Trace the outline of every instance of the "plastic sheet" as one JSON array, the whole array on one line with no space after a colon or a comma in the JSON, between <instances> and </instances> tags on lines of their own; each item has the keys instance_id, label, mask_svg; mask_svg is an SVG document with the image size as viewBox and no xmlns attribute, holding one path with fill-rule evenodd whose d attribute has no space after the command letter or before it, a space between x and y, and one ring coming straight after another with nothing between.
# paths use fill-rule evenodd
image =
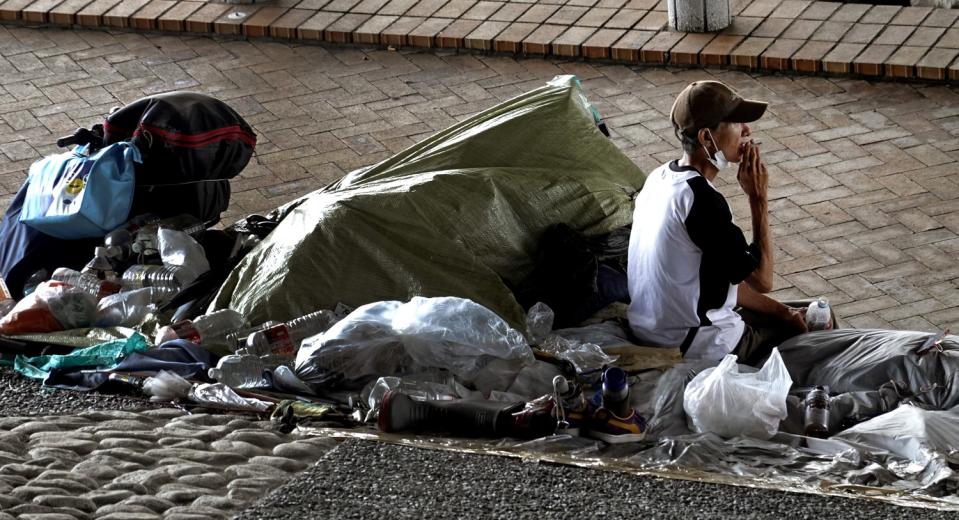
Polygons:
<instances>
[{"instance_id":1,"label":"plastic sheet","mask_svg":"<svg viewBox=\"0 0 959 520\"><path fill-rule=\"evenodd\" d=\"M14 369L25 376L38 379L45 379L51 370L56 369L81 368L96 368L100 369L113 368L131 353L145 351L148 347L146 340L141 334L134 334L126 339L113 341L86 348L73 351L68 354L39 356L28 358L18 355L14 361Z\"/></svg>"},{"instance_id":2,"label":"plastic sheet","mask_svg":"<svg viewBox=\"0 0 959 520\"><path fill-rule=\"evenodd\" d=\"M264 412L270 409L274 405L266 401L252 398L245 398L236 393L228 386L221 383L216 383L212 384L201 384L195 385L189 393L188 398L192 401L198 404L209 407L256 412Z\"/></svg>"},{"instance_id":3,"label":"plastic sheet","mask_svg":"<svg viewBox=\"0 0 959 520\"><path fill-rule=\"evenodd\" d=\"M354 306L385 300L407 300L414 296L456 296L469 299L490 309L520 331L525 328L525 313L507 285L521 282L533 269L537 239L548 226L561 222L589 236L608 233L631 222L632 196L641 188L645 175L602 132L576 78L561 75L542 87L502 103L454 125L376 165L353 172L337 182L275 212L283 220L231 273L211 305L215 309L231 307L255 322L292 319L318 308L332 308L338 301Z\"/></svg>"},{"instance_id":4,"label":"plastic sheet","mask_svg":"<svg viewBox=\"0 0 959 520\"><path fill-rule=\"evenodd\" d=\"M156 312L156 292L155 288L149 287L130 291L126 291L105 297L97 303L95 326L100 327L114 327L118 326L129 327L135 327L139 325L151 314Z\"/></svg>"},{"instance_id":5,"label":"plastic sheet","mask_svg":"<svg viewBox=\"0 0 959 520\"><path fill-rule=\"evenodd\" d=\"M324 333L304 340L296 358L296 375L316 391L325 387L360 388L370 377L404 375L433 368L450 370L462 383L472 384L485 393L508 388L518 371L533 361L533 354L522 335L489 310L471 301L454 297L432 298L417 297L406 303L391 301L374 303L360 307Z\"/></svg>"}]
</instances>

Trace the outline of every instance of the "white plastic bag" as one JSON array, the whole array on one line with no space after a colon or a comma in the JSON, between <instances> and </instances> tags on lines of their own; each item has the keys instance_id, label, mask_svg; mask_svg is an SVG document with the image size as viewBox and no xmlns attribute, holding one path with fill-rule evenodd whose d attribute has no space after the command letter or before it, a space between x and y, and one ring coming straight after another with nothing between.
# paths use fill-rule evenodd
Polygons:
<instances>
[{"instance_id":1,"label":"white plastic bag","mask_svg":"<svg viewBox=\"0 0 959 520\"><path fill-rule=\"evenodd\" d=\"M704 370L693 378L687 386L684 395L684 409L695 430L700 433L711 432L727 438L741 436L768 439L777 433L780 422L787 417L786 398L792 382L777 348L772 353L760 371L753 373L740 373L736 355L726 355L717 367Z\"/></svg>"},{"instance_id":2,"label":"white plastic bag","mask_svg":"<svg viewBox=\"0 0 959 520\"><path fill-rule=\"evenodd\" d=\"M130 291L126 291L108 296L98 302L96 314L95 326L100 327L138 327L148 315L155 312L158 293L154 287L146 287Z\"/></svg>"}]
</instances>

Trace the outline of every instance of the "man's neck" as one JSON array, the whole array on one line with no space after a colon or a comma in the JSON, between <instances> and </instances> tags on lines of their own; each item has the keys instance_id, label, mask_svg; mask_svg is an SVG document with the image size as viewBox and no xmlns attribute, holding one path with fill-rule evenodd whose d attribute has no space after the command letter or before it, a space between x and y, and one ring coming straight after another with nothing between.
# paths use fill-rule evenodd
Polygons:
<instances>
[{"instance_id":1,"label":"man's neck","mask_svg":"<svg viewBox=\"0 0 959 520\"><path fill-rule=\"evenodd\" d=\"M684 153L683 157L677 162L681 166L691 166L701 173L705 178L711 182L717 177L719 171L712 163L708 161L705 151L701 150L693 154Z\"/></svg>"}]
</instances>

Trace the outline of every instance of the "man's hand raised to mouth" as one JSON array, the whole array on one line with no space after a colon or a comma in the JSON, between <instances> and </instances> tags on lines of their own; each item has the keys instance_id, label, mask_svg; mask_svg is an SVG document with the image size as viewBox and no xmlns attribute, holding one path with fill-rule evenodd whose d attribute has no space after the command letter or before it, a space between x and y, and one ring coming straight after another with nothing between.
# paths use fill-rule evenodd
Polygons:
<instances>
[{"instance_id":1,"label":"man's hand raised to mouth","mask_svg":"<svg viewBox=\"0 0 959 520\"><path fill-rule=\"evenodd\" d=\"M766 201L768 194L768 172L760 157L758 146L750 142L743 144L737 179L743 190L749 198L751 204L760 200Z\"/></svg>"}]
</instances>

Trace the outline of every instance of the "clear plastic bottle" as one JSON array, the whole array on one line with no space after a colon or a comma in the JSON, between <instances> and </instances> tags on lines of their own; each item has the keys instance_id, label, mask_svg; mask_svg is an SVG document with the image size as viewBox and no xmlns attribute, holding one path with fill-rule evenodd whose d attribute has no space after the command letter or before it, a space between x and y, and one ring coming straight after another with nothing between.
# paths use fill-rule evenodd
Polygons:
<instances>
[{"instance_id":1,"label":"clear plastic bottle","mask_svg":"<svg viewBox=\"0 0 959 520\"><path fill-rule=\"evenodd\" d=\"M253 355L241 355L233 354L221 357L216 367L208 370L209 377L232 388L248 388L267 387L271 384L263 375L268 366L258 357Z\"/></svg>"},{"instance_id":2,"label":"clear plastic bottle","mask_svg":"<svg viewBox=\"0 0 959 520\"><path fill-rule=\"evenodd\" d=\"M181 289L180 284L176 277L177 267L164 266L160 265L133 265L126 269L123 274L122 279L122 285L125 290L132 290L147 287L155 287L167 292L176 293Z\"/></svg>"},{"instance_id":3,"label":"clear plastic bottle","mask_svg":"<svg viewBox=\"0 0 959 520\"><path fill-rule=\"evenodd\" d=\"M1 318L10 312L17 303L10 292L6 284L4 279L0 276L0 318Z\"/></svg>"},{"instance_id":4,"label":"clear plastic bottle","mask_svg":"<svg viewBox=\"0 0 959 520\"><path fill-rule=\"evenodd\" d=\"M621 418L626 418L630 416L631 410L629 390L626 372L618 367L611 367L604 370L602 381L602 402L604 407L615 415Z\"/></svg>"},{"instance_id":5,"label":"clear plastic bottle","mask_svg":"<svg viewBox=\"0 0 959 520\"><path fill-rule=\"evenodd\" d=\"M241 314L231 309L223 309L197 317L195 320L182 320L167 327L161 328L157 335L156 344L179 338L188 340L200 345L209 350L227 346L226 338L228 334L246 326L246 320Z\"/></svg>"},{"instance_id":6,"label":"clear plastic bottle","mask_svg":"<svg viewBox=\"0 0 959 520\"><path fill-rule=\"evenodd\" d=\"M270 321L254 326L244 328L228 334L226 338L230 351L236 352L247 347L247 340L250 335L255 332L261 331L282 323L271 319Z\"/></svg>"},{"instance_id":7,"label":"clear plastic bottle","mask_svg":"<svg viewBox=\"0 0 959 520\"><path fill-rule=\"evenodd\" d=\"M807 309L806 316L806 323L809 331L827 330L832 327L831 318L831 311L827 299L821 298L816 301L811 303Z\"/></svg>"},{"instance_id":8,"label":"clear plastic bottle","mask_svg":"<svg viewBox=\"0 0 959 520\"><path fill-rule=\"evenodd\" d=\"M133 218L123 225L107 234L104 240L104 245L107 250L107 257L118 262L124 262L132 256L132 245L135 239L136 233L143 227L154 224L160 221L158 216L151 214L144 214Z\"/></svg>"},{"instance_id":9,"label":"clear plastic bottle","mask_svg":"<svg viewBox=\"0 0 959 520\"><path fill-rule=\"evenodd\" d=\"M280 323L249 335L246 346L247 350L256 355L294 356L303 339L325 332L338 320L332 311L320 310L284 323Z\"/></svg>"},{"instance_id":10,"label":"clear plastic bottle","mask_svg":"<svg viewBox=\"0 0 959 520\"><path fill-rule=\"evenodd\" d=\"M826 387L820 386L815 386L807 395L805 402L804 427L806 436L820 438L824 438L828 437L829 410L830 399Z\"/></svg>"},{"instance_id":11,"label":"clear plastic bottle","mask_svg":"<svg viewBox=\"0 0 959 520\"><path fill-rule=\"evenodd\" d=\"M94 276L100 280L104 280L119 283L119 279L108 257L107 247L95 247L95 257L80 271Z\"/></svg>"},{"instance_id":12,"label":"clear plastic bottle","mask_svg":"<svg viewBox=\"0 0 959 520\"><path fill-rule=\"evenodd\" d=\"M57 268L50 279L57 281L73 286L96 297L98 300L110 295L118 293L121 289L121 285L115 281L103 280L92 274L88 273L82 273L72 269L66 268Z\"/></svg>"},{"instance_id":13,"label":"clear plastic bottle","mask_svg":"<svg viewBox=\"0 0 959 520\"><path fill-rule=\"evenodd\" d=\"M48 280L50 276L49 272L45 269L41 269L34 272L28 277L24 285L23 292L24 297L34 292L41 283Z\"/></svg>"}]
</instances>

